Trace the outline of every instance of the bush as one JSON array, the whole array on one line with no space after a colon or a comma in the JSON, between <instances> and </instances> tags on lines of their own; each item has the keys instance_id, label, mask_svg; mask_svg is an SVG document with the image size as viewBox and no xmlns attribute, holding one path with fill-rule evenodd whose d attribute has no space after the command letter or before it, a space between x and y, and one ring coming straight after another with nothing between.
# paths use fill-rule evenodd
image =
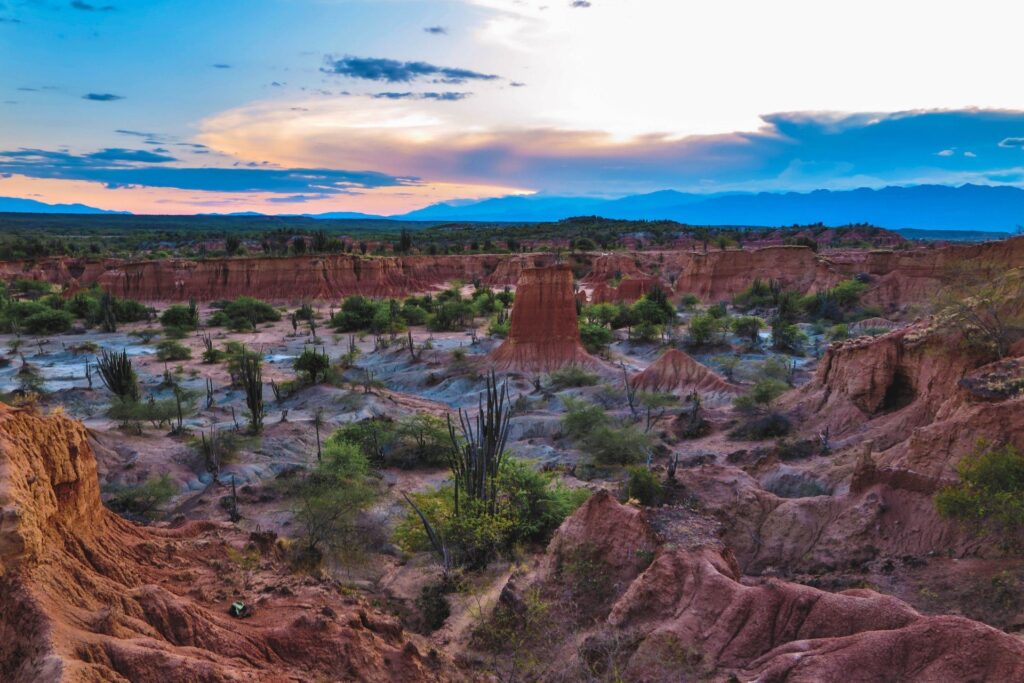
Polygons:
<instances>
[{"instance_id":1,"label":"bush","mask_svg":"<svg viewBox=\"0 0 1024 683\"><path fill-rule=\"evenodd\" d=\"M462 330L473 321L473 308L469 302L450 300L438 305L435 313L428 318L427 326L434 331L455 331Z\"/></svg>"},{"instance_id":2,"label":"bush","mask_svg":"<svg viewBox=\"0 0 1024 683\"><path fill-rule=\"evenodd\" d=\"M607 349L613 339L613 335L610 329L604 326L584 322L580 322L579 327L582 342L587 351L591 353L599 353Z\"/></svg>"},{"instance_id":3,"label":"bush","mask_svg":"<svg viewBox=\"0 0 1024 683\"><path fill-rule=\"evenodd\" d=\"M596 385L599 379L597 375L577 366L568 366L554 371L549 374L549 381L552 388L556 390L561 390L567 388L576 388Z\"/></svg>"},{"instance_id":4,"label":"bush","mask_svg":"<svg viewBox=\"0 0 1024 683\"><path fill-rule=\"evenodd\" d=\"M491 320L488 327L487 334L492 337L499 338L506 338L510 331L510 320L508 316L505 316L503 320L500 316L494 316Z\"/></svg>"},{"instance_id":5,"label":"bush","mask_svg":"<svg viewBox=\"0 0 1024 683\"><path fill-rule=\"evenodd\" d=\"M990 531L1002 536L1005 541L1015 546L1020 544L1020 532L1024 527L1024 455L1011 444L998 447L989 447L980 441L974 451L958 463L957 470L961 483L947 487L936 494L935 503L941 516L975 523L975 529Z\"/></svg>"},{"instance_id":6,"label":"bush","mask_svg":"<svg viewBox=\"0 0 1024 683\"><path fill-rule=\"evenodd\" d=\"M624 494L627 500L633 499L646 506L654 506L661 503L664 493L662 484L651 470L644 466L635 465L628 468L628 478L626 482Z\"/></svg>"},{"instance_id":7,"label":"bush","mask_svg":"<svg viewBox=\"0 0 1024 683\"><path fill-rule=\"evenodd\" d=\"M35 335L54 334L64 333L71 329L73 318L71 314L66 311L61 310L47 309L33 314L22 321L22 327L25 332Z\"/></svg>"},{"instance_id":8,"label":"bush","mask_svg":"<svg viewBox=\"0 0 1024 683\"><path fill-rule=\"evenodd\" d=\"M119 488L114 491L107 505L116 512L129 514L145 518L152 518L156 516L160 508L172 498L177 491L177 487L168 474L164 474L159 477L151 478L136 486Z\"/></svg>"},{"instance_id":9,"label":"bush","mask_svg":"<svg viewBox=\"0 0 1024 683\"><path fill-rule=\"evenodd\" d=\"M755 441L786 436L791 431L791 423L787 417L777 412L772 412L764 415L754 415L748 418L729 433L731 438Z\"/></svg>"},{"instance_id":10,"label":"bush","mask_svg":"<svg viewBox=\"0 0 1024 683\"><path fill-rule=\"evenodd\" d=\"M376 307L372 301L360 295L356 295L348 298L342 303L341 310L332 317L330 321L331 326L342 332L352 332L369 329L376 312Z\"/></svg>"},{"instance_id":11,"label":"bush","mask_svg":"<svg viewBox=\"0 0 1024 683\"><path fill-rule=\"evenodd\" d=\"M193 330L198 327L199 321L198 309L193 302L187 305L179 304L173 305L164 310L160 317L161 325L167 330L173 329L182 330Z\"/></svg>"},{"instance_id":12,"label":"bush","mask_svg":"<svg viewBox=\"0 0 1024 683\"><path fill-rule=\"evenodd\" d=\"M330 439L324 446L322 461L304 477L287 481L282 485L284 492L292 498L292 508L303 533L302 542L305 556L309 564L317 564L324 554L343 554L357 544L360 534L355 524L357 515L377 498L378 492L369 477L369 464L357 445Z\"/></svg>"},{"instance_id":13,"label":"bush","mask_svg":"<svg viewBox=\"0 0 1024 683\"><path fill-rule=\"evenodd\" d=\"M326 380L328 372L330 369L330 360L326 351L319 352L314 348L306 347L299 356L297 356L293 362L293 369L308 382L316 385L320 380Z\"/></svg>"},{"instance_id":14,"label":"bush","mask_svg":"<svg viewBox=\"0 0 1024 683\"><path fill-rule=\"evenodd\" d=\"M777 351L797 355L803 354L803 347L806 340L806 335L802 332L796 326L781 319L776 319L772 325L772 348Z\"/></svg>"},{"instance_id":15,"label":"bush","mask_svg":"<svg viewBox=\"0 0 1024 683\"><path fill-rule=\"evenodd\" d=\"M688 344L694 347L699 347L712 345L721 341L721 335L723 331L723 326L721 321L717 318L709 314L703 314L692 317L688 325L687 334L687 340Z\"/></svg>"},{"instance_id":16,"label":"bush","mask_svg":"<svg viewBox=\"0 0 1024 683\"><path fill-rule=\"evenodd\" d=\"M758 344L760 341L759 333L762 326L762 322L759 318L752 316L738 316L732 320L732 331L739 337L754 345Z\"/></svg>"},{"instance_id":17,"label":"bush","mask_svg":"<svg viewBox=\"0 0 1024 683\"><path fill-rule=\"evenodd\" d=\"M446 541L455 564L474 569L482 568L500 554L510 554L518 543L544 543L566 517L582 504L590 492L584 489L570 489L556 482L554 474L536 471L526 462L505 458L496 481L498 500L495 514L490 514L465 500L459 501L463 511L457 517L454 513L453 489L448 485L436 491L412 495L414 502ZM430 545L419 517L411 511L399 524L395 532L396 543L408 551L429 549Z\"/></svg>"},{"instance_id":18,"label":"bush","mask_svg":"<svg viewBox=\"0 0 1024 683\"><path fill-rule=\"evenodd\" d=\"M650 437L632 425L617 427L606 425L597 428L583 439L582 449L588 453L595 463L599 465L626 465L641 462L646 458L650 445Z\"/></svg>"},{"instance_id":19,"label":"bush","mask_svg":"<svg viewBox=\"0 0 1024 683\"><path fill-rule=\"evenodd\" d=\"M208 324L215 326L226 326L234 330L244 330L255 329L258 324L280 320L280 312L268 303L248 296L240 296L232 301L224 303L221 310L214 313L208 320ZM310 308L310 317L312 312Z\"/></svg>"},{"instance_id":20,"label":"bush","mask_svg":"<svg viewBox=\"0 0 1024 683\"><path fill-rule=\"evenodd\" d=\"M158 359L162 361L178 361L187 360L192 357L191 350L186 346L176 341L168 340L158 344L156 348L156 354Z\"/></svg>"},{"instance_id":21,"label":"bush","mask_svg":"<svg viewBox=\"0 0 1024 683\"><path fill-rule=\"evenodd\" d=\"M565 401L566 411L561 420L564 433L573 440L581 439L598 428L609 424L610 420L607 414L601 406L581 400L569 399Z\"/></svg>"}]
</instances>

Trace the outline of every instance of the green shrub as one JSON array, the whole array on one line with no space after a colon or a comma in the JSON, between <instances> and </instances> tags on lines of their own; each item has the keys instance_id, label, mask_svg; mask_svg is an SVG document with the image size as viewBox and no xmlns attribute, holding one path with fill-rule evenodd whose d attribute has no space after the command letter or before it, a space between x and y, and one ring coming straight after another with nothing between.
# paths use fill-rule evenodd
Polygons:
<instances>
[{"instance_id":1,"label":"green shrub","mask_svg":"<svg viewBox=\"0 0 1024 683\"><path fill-rule=\"evenodd\" d=\"M773 321L772 328L772 348L777 351L797 355L803 354L803 347L807 339L803 332L796 326L779 318Z\"/></svg>"},{"instance_id":2,"label":"green shrub","mask_svg":"<svg viewBox=\"0 0 1024 683\"><path fill-rule=\"evenodd\" d=\"M199 323L198 309L193 302L187 305L181 304L175 304L168 307L160 316L161 325L167 330L173 329L180 330L193 330L197 328Z\"/></svg>"},{"instance_id":3,"label":"green shrub","mask_svg":"<svg viewBox=\"0 0 1024 683\"><path fill-rule=\"evenodd\" d=\"M503 320L500 315L492 317L488 327L487 334L492 337L499 338L506 338L510 331L510 319L506 315Z\"/></svg>"},{"instance_id":4,"label":"green shrub","mask_svg":"<svg viewBox=\"0 0 1024 683\"><path fill-rule=\"evenodd\" d=\"M646 457L650 448L650 437L636 427L629 425L617 427L605 425L597 428L582 440L582 448L592 459L597 465L625 465L637 463L643 461Z\"/></svg>"},{"instance_id":5,"label":"green shrub","mask_svg":"<svg viewBox=\"0 0 1024 683\"><path fill-rule=\"evenodd\" d=\"M73 321L73 315L63 310L48 309L33 314L23 320L22 327L25 332L35 335L58 334L70 331Z\"/></svg>"},{"instance_id":6,"label":"green shrub","mask_svg":"<svg viewBox=\"0 0 1024 683\"><path fill-rule=\"evenodd\" d=\"M246 330L255 329L258 324L279 321L281 316L279 311L268 303L248 296L241 296L229 302L224 302L221 309L209 317L208 324L215 326L226 326L234 330Z\"/></svg>"},{"instance_id":7,"label":"green shrub","mask_svg":"<svg viewBox=\"0 0 1024 683\"><path fill-rule=\"evenodd\" d=\"M178 361L187 360L192 357L191 350L186 346L174 340L167 340L158 344L156 348L156 354L158 359L162 361Z\"/></svg>"},{"instance_id":8,"label":"green shrub","mask_svg":"<svg viewBox=\"0 0 1024 683\"><path fill-rule=\"evenodd\" d=\"M570 398L565 400L566 410L561 420L564 433L573 440L581 439L598 428L610 424L610 418L601 406L580 400Z\"/></svg>"},{"instance_id":9,"label":"green shrub","mask_svg":"<svg viewBox=\"0 0 1024 683\"><path fill-rule=\"evenodd\" d=\"M329 324L340 332L352 332L369 329L376 311L376 307L372 301L360 295L356 295L348 298L342 303L341 310L333 316Z\"/></svg>"},{"instance_id":10,"label":"green shrub","mask_svg":"<svg viewBox=\"0 0 1024 683\"><path fill-rule=\"evenodd\" d=\"M626 482L624 492L626 500L633 499L646 506L653 506L658 505L662 502L664 495L663 485L652 471L645 466L636 465L628 467L628 478Z\"/></svg>"},{"instance_id":11,"label":"green shrub","mask_svg":"<svg viewBox=\"0 0 1024 683\"><path fill-rule=\"evenodd\" d=\"M297 374L309 383L316 384L326 379L331 366L330 360L326 350L319 352L314 348L305 347L301 354L294 359L293 363L293 367Z\"/></svg>"},{"instance_id":12,"label":"green shrub","mask_svg":"<svg viewBox=\"0 0 1024 683\"><path fill-rule=\"evenodd\" d=\"M938 492L935 497L936 507L942 516L973 523L975 529L994 532L1012 545L1017 546L1021 543L1020 532L1024 527L1024 455L1011 444L995 447L979 442L975 450L958 463L957 472L961 481L956 485L947 487Z\"/></svg>"},{"instance_id":13,"label":"green shrub","mask_svg":"<svg viewBox=\"0 0 1024 683\"><path fill-rule=\"evenodd\" d=\"M687 330L687 341L690 346L697 347L707 346L719 343L724 330L722 322L717 318L709 314L703 314L692 317L689 322Z\"/></svg>"},{"instance_id":14,"label":"green shrub","mask_svg":"<svg viewBox=\"0 0 1024 683\"><path fill-rule=\"evenodd\" d=\"M459 516L454 515L453 489L448 485L436 491L412 495L413 500L446 542L455 564L472 569L482 568L499 554L510 554L518 543L544 543L564 519L583 503L590 493L584 489L570 489L556 482L553 473L537 472L527 463L506 457L497 478L498 504L493 515L465 500L459 502L465 509ZM411 511L396 527L395 539L400 546L408 551L427 550L430 545L419 517Z\"/></svg>"},{"instance_id":15,"label":"green shrub","mask_svg":"<svg viewBox=\"0 0 1024 683\"><path fill-rule=\"evenodd\" d=\"M732 331L739 337L745 340L751 344L758 344L760 341L759 332L762 326L762 321L758 318L754 316L737 316L732 321Z\"/></svg>"},{"instance_id":16,"label":"green shrub","mask_svg":"<svg viewBox=\"0 0 1024 683\"><path fill-rule=\"evenodd\" d=\"M587 351L591 353L599 353L607 349L613 339L612 331L607 327L584 322L580 322L579 327L582 342Z\"/></svg>"},{"instance_id":17,"label":"green shrub","mask_svg":"<svg viewBox=\"0 0 1024 683\"><path fill-rule=\"evenodd\" d=\"M325 554L343 555L358 545L361 534L355 523L358 514L376 500L379 492L369 475L369 463L356 445L336 440L330 440L324 444L322 461L305 476L285 481L282 485L285 494L291 498L293 512L302 532L301 540L306 563L316 565Z\"/></svg>"},{"instance_id":18,"label":"green shrub","mask_svg":"<svg viewBox=\"0 0 1024 683\"><path fill-rule=\"evenodd\" d=\"M116 512L128 514L146 518L153 518L158 514L159 508L168 503L177 491L176 485L168 474L164 474L158 477L151 478L136 486L115 488L108 502L109 507Z\"/></svg>"},{"instance_id":19,"label":"green shrub","mask_svg":"<svg viewBox=\"0 0 1024 683\"><path fill-rule=\"evenodd\" d=\"M578 366L570 365L551 372L549 375L549 381L552 388L556 390L560 390L568 388L576 388L596 385L599 379L597 375L586 370Z\"/></svg>"}]
</instances>

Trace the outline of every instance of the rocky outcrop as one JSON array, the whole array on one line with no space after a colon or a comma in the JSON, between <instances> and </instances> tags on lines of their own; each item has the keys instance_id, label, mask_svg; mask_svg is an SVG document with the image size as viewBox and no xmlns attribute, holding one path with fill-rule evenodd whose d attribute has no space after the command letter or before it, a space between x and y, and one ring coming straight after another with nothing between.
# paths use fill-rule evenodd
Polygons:
<instances>
[{"instance_id":1,"label":"rocky outcrop","mask_svg":"<svg viewBox=\"0 0 1024 683\"><path fill-rule=\"evenodd\" d=\"M446 680L455 677L445 660L421 658L416 641L405 635L397 622L353 598L342 598L332 585L292 575L276 557L273 545L260 544L247 551L259 554L259 568L245 578L229 551L245 544L245 536L227 524L195 523L176 529L141 528L108 512L100 502L95 460L84 427L68 419L0 406L0 680L11 683L187 680L204 682L308 680ZM255 606L255 615L242 621L226 614L231 600L242 598Z\"/></svg>"},{"instance_id":2,"label":"rocky outcrop","mask_svg":"<svg viewBox=\"0 0 1024 683\"><path fill-rule=\"evenodd\" d=\"M958 461L973 450L979 438L995 444L1011 443L1024 448L1024 397L1016 386L1020 381L1013 359L981 368L957 334L935 329L932 322L923 322L874 338L864 337L831 345L823 357L813 379L787 402L805 430L819 433L828 429L836 447L871 439L882 465L910 469L932 477L953 476Z\"/></svg>"},{"instance_id":3,"label":"rocky outcrop","mask_svg":"<svg viewBox=\"0 0 1024 683\"><path fill-rule=\"evenodd\" d=\"M547 268L537 268L524 270L517 284L508 337L498 348L491 352L490 359L496 369L505 371L530 373L545 372L571 365L599 367L603 364L583 348L578 327L572 270L566 264Z\"/></svg>"},{"instance_id":4,"label":"rocky outcrop","mask_svg":"<svg viewBox=\"0 0 1024 683\"><path fill-rule=\"evenodd\" d=\"M779 580L744 581L729 551L682 519L666 524L664 511L638 511L619 504L607 493L598 493L564 523L552 541L543 565L526 582L553 604L550 614L558 625L545 631L537 679L564 680L597 667L612 667L623 680L647 681L686 680L829 681L834 680L884 681L1017 680L1024 676L1024 645L1018 639L977 622L954 616L923 616L898 599L861 588L832 593ZM586 605L579 584L581 571L607 591L606 600ZM520 578L503 593L502 608L515 614Z\"/></svg>"},{"instance_id":5,"label":"rocky outcrop","mask_svg":"<svg viewBox=\"0 0 1024 683\"><path fill-rule=\"evenodd\" d=\"M683 398L695 392L705 401L714 403L726 401L743 392L740 387L728 382L681 350L669 349L647 368L631 378L631 385L645 391L671 393Z\"/></svg>"}]
</instances>

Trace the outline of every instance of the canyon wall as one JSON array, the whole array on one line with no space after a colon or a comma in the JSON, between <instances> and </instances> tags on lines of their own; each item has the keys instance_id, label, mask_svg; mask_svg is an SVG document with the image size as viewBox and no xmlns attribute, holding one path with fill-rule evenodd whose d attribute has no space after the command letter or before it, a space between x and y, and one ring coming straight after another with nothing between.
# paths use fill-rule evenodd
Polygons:
<instances>
[{"instance_id":1,"label":"canyon wall","mask_svg":"<svg viewBox=\"0 0 1024 683\"><path fill-rule=\"evenodd\" d=\"M398 622L357 599L340 596L334 584L296 575L277 556L274 544L255 544L231 524L193 523L176 529L139 527L109 512L101 504L95 462L85 427L60 415L45 416L0 405L0 679L6 683L109 682L180 680L211 682L304 680L419 681L461 680L442 657L420 657L424 642L405 634ZM257 552L260 566L243 580L232 550ZM256 608L253 617L237 621L226 614L229 603L242 598Z\"/></svg>"},{"instance_id":2,"label":"canyon wall","mask_svg":"<svg viewBox=\"0 0 1024 683\"><path fill-rule=\"evenodd\" d=\"M0 279L9 280L19 277L46 281L67 287L69 291L97 284L117 295L147 301L215 300L245 294L280 302L335 299L356 294L378 297L400 297L442 288L452 281L479 282L494 287L514 286L524 269L554 265L558 257L551 253L516 254L370 257L345 254L310 255L287 257L212 258L200 260L168 259L134 262L105 259L57 258L0 263ZM592 301L633 301L656 284L675 296L690 293L709 303L728 300L756 279L779 281L786 288L812 293L859 274L871 276L864 302L891 309L915 303L927 303L955 271L1024 267L1024 237L980 244L921 247L898 251L878 250L831 251L819 254L804 246L769 246L755 249L698 251L674 250L573 254L574 269Z\"/></svg>"}]
</instances>

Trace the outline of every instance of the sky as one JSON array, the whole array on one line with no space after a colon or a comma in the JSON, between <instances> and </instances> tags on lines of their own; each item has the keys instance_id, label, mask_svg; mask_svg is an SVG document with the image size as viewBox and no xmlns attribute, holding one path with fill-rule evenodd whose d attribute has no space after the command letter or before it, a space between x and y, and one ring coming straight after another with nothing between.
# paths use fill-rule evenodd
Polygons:
<instances>
[{"instance_id":1,"label":"sky","mask_svg":"<svg viewBox=\"0 0 1024 683\"><path fill-rule=\"evenodd\" d=\"M1015 84L1024 4L987 0L864 0L854 3L817 0L365 0L0 0L0 195L145 213L314 213L344 211L394 215L429 205L517 194L611 197L668 189L697 192L813 190L921 184L1010 184L1024 187L1024 90Z\"/></svg>"}]
</instances>

